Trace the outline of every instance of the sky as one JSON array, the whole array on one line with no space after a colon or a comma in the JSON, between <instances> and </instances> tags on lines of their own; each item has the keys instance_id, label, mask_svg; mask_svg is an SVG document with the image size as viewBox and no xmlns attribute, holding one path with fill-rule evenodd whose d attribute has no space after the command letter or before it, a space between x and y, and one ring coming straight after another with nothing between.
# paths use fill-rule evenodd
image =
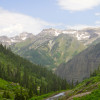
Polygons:
<instances>
[{"instance_id":1,"label":"sky","mask_svg":"<svg viewBox=\"0 0 100 100\"><path fill-rule=\"evenodd\" d=\"M47 28L67 29L73 29L71 28L79 29L87 27L91 27L100 26L100 0L0 0L0 35L14 36L19 34L23 32L27 32L35 34L38 34L42 29Z\"/></svg>"}]
</instances>

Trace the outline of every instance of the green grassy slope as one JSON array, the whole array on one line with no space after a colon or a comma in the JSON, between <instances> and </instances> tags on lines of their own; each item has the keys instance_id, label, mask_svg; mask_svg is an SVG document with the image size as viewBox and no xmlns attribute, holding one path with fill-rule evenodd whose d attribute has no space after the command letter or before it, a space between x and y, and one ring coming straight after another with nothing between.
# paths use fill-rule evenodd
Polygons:
<instances>
[{"instance_id":1,"label":"green grassy slope","mask_svg":"<svg viewBox=\"0 0 100 100\"><path fill-rule=\"evenodd\" d=\"M74 98L72 99L77 100L100 100L100 70L98 70L94 72L91 76L91 77L78 84L78 85L73 88L75 89L73 89L67 94L66 95L62 100L65 100L72 97ZM78 95L80 94L81 96L82 93L86 93L89 92L91 93L81 97L73 97Z\"/></svg>"},{"instance_id":2,"label":"green grassy slope","mask_svg":"<svg viewBox=\"0 0 100 100\"><path fill-rule=\"evenodd\" d=\"M15 95L15 92L22 87L17 83L9 82L0 78L0 100L3 100L5 98L5 99L6 100L6 98L4 96L4 92L6 91L8 93L10 100L13 100Z\"/></svg>"},{"instance_id":3,"label":"green grassy slope","mask_svg":"<svg viewBox=\"0 0 100 100\"><path fill-rule=\"evenodd\" d=\"M82 96L82 97L77 97L77 98L74 98L74 100L100 100L100 72L99 73L97 73L97 75L93 77L90 78L84 81L83 83L81 83L79 86L75 87L78 88L78 87L81 87L81 91L83 89L83 91L82 92L91 91L91 94L85 96ZM84 84L87 84L84 86ZM83 88L83 86L85 87ZM84 88L86 88L84 89Z\"/></svg>"}]
</instances>

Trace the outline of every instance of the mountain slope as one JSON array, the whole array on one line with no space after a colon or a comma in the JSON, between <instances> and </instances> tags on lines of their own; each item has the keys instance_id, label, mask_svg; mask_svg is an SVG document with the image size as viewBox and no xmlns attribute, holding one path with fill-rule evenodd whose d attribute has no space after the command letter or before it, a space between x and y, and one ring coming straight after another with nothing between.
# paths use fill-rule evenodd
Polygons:
<instances>
[{"instance_id":1,"label":"mountain slope","mask_svg":"<svg viewBox=\"0 0 100 100\"><path fill-rule=\"evenodd\" d=\"M70 82L75 81L73 82L77 82L78 79L79 82L86 78L90 77L90 75L93 71L97 69L100 63L100 43L89 47L85 50L79 54L75 56L72 60L68 61L68 63L65 63L59 66L60 67L56 70L56 74L61 77L65 79Z\"/></svg>"},{"instance_id":2,"label":"mountain slope","mask_svg":"<svg viewBox=\"0 0 100 100\"><path fill-rule=\"evenodd\" d=\"M70 90L69 94L67 90L65 97L62 99L60 100L99 100L100 98L100 65L97 71L96 69L93 73L94 74L91 74L90 78L87 79L80 83L71 90Z\"/></svg>"},{"instance_id":3,"label":"mountain slope","mask_svg":"<svg viewBox=\"0 0 100 100\"><path fill-rule=\"evenodd\" d=\"M49 71L45 68L42 66L42 67L31 63L27 60L22 58L23 57L18 56L11 52L11 50L7 49L8 48L2 46L1 44L0 47L0 78L9 82L16 83L15 86L17 83L21 86L23 86L26 91L27 96L28 98L33 96L34 93L34 96L39 95L45 94L49 92L54 91L66 89L68 85L66 81L61 79L61 78L58 77L50 71ZM20 88L18 92L17 90L18 94L13 93L16 95L20 95L21 90ZM5 90L1 88L0 87L0 92L2 92L2 90ZM21 99L17 99L15 100L19 100ZM1 86L1 82L0 84Z\"/></svg>"},{"instance_id":4,"label":"mountain slope","mask_svg":"<svg viewBox=\"0 0 100 100\"><path fill-rule=\"evenodd\" d=\"M78 54L80 52L85 49L85 46L77 40L71 36L66 34L61 34L57 36L56 37L49 34L51 36L49 36L46 34L40 35L43 33L40 33L39 36L38 35L36 39L31 39L31 40L29 39L23 42L19 43L16 44L11 47L13 51L14 52L29 60L34 63L43 65L49 67L50 69L54 69L56 67L60 64L64 62L66 62L74 56Z\"/></svg>"}]
</instances>

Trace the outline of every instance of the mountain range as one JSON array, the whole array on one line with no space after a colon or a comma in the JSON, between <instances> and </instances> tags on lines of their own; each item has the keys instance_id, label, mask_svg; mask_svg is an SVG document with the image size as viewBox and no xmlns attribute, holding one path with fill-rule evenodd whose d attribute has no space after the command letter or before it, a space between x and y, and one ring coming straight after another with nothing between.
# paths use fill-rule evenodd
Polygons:
<instances>
[{"instance_id":1,"label":"mountain range","mask_svg":"<svg viewBox=\"0 0 100 100\"><path fill-rule=\"evenodd\" d=\"M20 34L20 35L12 37L2 36L0 36L0 43L2 43L2 44L7 46L17 43L21 42L29 38L34 37L35 36L31 33L24 32Z\"/></svg>"},{"instance_id":2,"label":"mountain range","mask_svg":"<svg viewBox=\"0 0 100 100\"><path fill-rule=\"evenodd\" d=\"M34 37L31 38L26 40L19 43L17 43L11 46L13 52L14 52L29 60L34 63L43 65L50 69L56 70L54 69L60 64L64 62L66 62L72 58L72 57L76 55L80 52L86 48L86 46L84 44L77 40L77 38L69 34L65 34L61 33L61 31L53 29L46 29L44 30Z\"/></svg>"},{"instance_id":3,"label":"mountain range","mask_svg":"<svg viewBox=\"0 0 100 100\"><path fill-rule=\"evenodd\" d=\"M43 29L39 34L35 35L26 32L22 33L18 36L12 37L8 37L2 36L0 37L0 41L5 45L10 45L11 48L14 53L18 54L23 57L31 61L32 62L37 64L46 66L48 69L52 69L55 70L59 65L68 61L74 57L76 55L85 49L100 37L100 28L87 28L80 30L61 30L55 29L49 28L51 29Z\"/></svg>"},{"instance_id":4,"label":"mountain range","mask_svg":"<svg viewBox=\"0 0 100 100\"><path fill-rule=\"evenodd\" d=\"M31 33L24 32L17 36L11 37L4 36L0 36L0 42L2 42L2 43L10 45L14 43L21 42L24 40L26 40L26 39L35 37L35 38L39 37L43 38L41 37L48 37L48 38L56 36L54 37L56 37L60 35L61 34L70 34L68 35L72 36L78 40L84 43L84 45L88 45L88 44L92 43L92 41L96 40L99 36L100 38L100 28L98 27L93 27L95 28L91 27L90 28L86 28L79 30L72 29L64 30L52 29L54 28L47 29L43 29L39 34L35 35L34 35Z\"/></svg>"},{"instance_id":5,"label":"mountain range","mask_svg":"<svg viewBox=\"0 0 100 100\"><path fill-rule=\"evenodd\" d=\"M88 90L89 91L90 89L89 85L90 86L92 87L97 82L99 82L100 74L99 76L100 67L99 69L100 63L100 28L87 28L80 30L60 30L49 28L51 29L46 29L42 30L39 34L35 35L26 32L22 33L18 36L13 37L1 36L0 37L0 41L3 45L7 45L4 47L0 44L0 75L0 79L3 83L7 84L12 87L12 89L9 89L9 87L5 87L4 84L2 89L0 89L0 94L4 94L5 93L4 88L7 88L7 94L9 91L11 96L11 93L14 87L13 88L12 83L7 82L10 81L17 85L18 88L23 87L25 91L26 91L28 87L28 92L25 92L31 97L32 97L31 92L33 93L34 91L35 95L38 95L44 94L46 93L63 89L70 88L69 84L67 82L71 83L72 87L76 83L83 81L84 79L88 79L82 83L80 83L78 89L76 86L76 90L72 93L70 95L76 94L82 91L83 92ZM43 66L47 67L47 68L52 70L56 73L54 74L50 71L44 68ZM13 92L13 98L16 97L16 88ZM16 55L10 51L12 50L15 53L19 55ZM93 88L93 89L98 86L97 83ZM12 49L11 50L5 47L9 47ZM18 86L16 83L17 81L19 84ZM17 92L20 93L21 89ZM68 81L63 80L61 79L65 79ZM57 73L58 77L55 75ZM33 91L30 89L33 88ZM2 87L1 83L0 87ZM92 75L92 78L88 78L91 77ZM34 65L37 64L39 65ZM33 86L35 87L30 87ZM88 85L88 89L87 88Z\"/></svg>"}]
</instances>

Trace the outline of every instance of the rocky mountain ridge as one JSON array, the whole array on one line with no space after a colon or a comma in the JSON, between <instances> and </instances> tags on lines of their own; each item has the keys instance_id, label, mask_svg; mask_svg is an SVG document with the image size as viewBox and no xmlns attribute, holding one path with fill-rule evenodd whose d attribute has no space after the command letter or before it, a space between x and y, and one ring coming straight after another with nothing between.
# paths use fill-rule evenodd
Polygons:
<instances>
[{"instance_id":1,"label":"rocky mountain ridge","mask_svg":"<svg viewBox=\"0 0 100 100\"><path fill-rule=\"evenodd\" d=\"M11 46L12 50L12 51L29 60L32 62L36 63L37 64L41 64L50 68L50 69L54 69L56 67L60 64L64 62L66 62L74 56L80 52L85 49L85 46L81 43L75 38L67 34L61 34L57 36L52 36L52 35L48 37L47 35L43 35L37 34L41 36L36 36L33 40L33 38L25 40L26 41L21 42Z\"/></svg>"},{"instance_id":2,"label":"rocky mountain ridge","mask_svg":"<svg viewBox=\"0 0 100 100\"><path fill-rule=\"evenodd\" d=\"M89 28L85 28L80 30L71 29L65 30L60 30L51 28L47 29L43 29L39 34L35 35L31 34L33 33L28 33L26 32L22 33L18 36L13 37L1 36L0 37L0 42L7 45L11 45L15 43L22 42L22 41L27 39L30 38L35 37L37 39L41 39L39 38L43 39L41 38L45 39L44 38L48 40L49 38L50 40L54 37L56 37L60 35L61 34L67 34L74 37L75 38L83 43L85 44L83 45L89 45L90 44L95 40L100 37L100 28L99 27L95 28L91 28L93 27Z\"/></svg>"},{"instance_id":3,"label":"rocky mountain ridge","mask_svg":"<svg viewBox=\"0 0 100 100\"><path fill-rule=\"evenodd\" d=\"M0 36L0 42L4 45L8 46L16 43L21 42L27 39L34 37L35 36L31 33L24 32L19 35L14 37Z\"/></svg>"},{"instance_id":4,"label":"rocky mountain ridge","mask_svg":"<svg viewBox=\"0 0 100 100\"><path fill-rule=\"evenodd\" d=\"M69 61L71 59L76 55L82 51L96 40L100 37L100 28L86 28L82 30L60 30L49 28L51 29L45 29L43 30L38 34L34 36L33 34L25 33L19 36L13 37L13 42L9 42L11 43L10 46L13 52L20 55L21 56L29 60L34 63L38 64L43 65L50 68L55 70L56 67L60 65L59 64Z\"/></svg>"},{"instance_id":5,"label":"rocky mountain ridge","mask_svg":"<svg viewBox=\"0 0 100 100\"><path fill-rule=\"evenodd\" d=\"M60 30L49 28L51 29L45 29L40 32L37 36L59 36L61 34L67 34L74 37L75 38L83 43L85 44L83 45L89 45L90 44L95 40L100 37L100 28L99 27L95 28L91 28L93 27L89 28L85 28L80 30L71 29L65 30Z\"/></svg>"}]
</instances>

